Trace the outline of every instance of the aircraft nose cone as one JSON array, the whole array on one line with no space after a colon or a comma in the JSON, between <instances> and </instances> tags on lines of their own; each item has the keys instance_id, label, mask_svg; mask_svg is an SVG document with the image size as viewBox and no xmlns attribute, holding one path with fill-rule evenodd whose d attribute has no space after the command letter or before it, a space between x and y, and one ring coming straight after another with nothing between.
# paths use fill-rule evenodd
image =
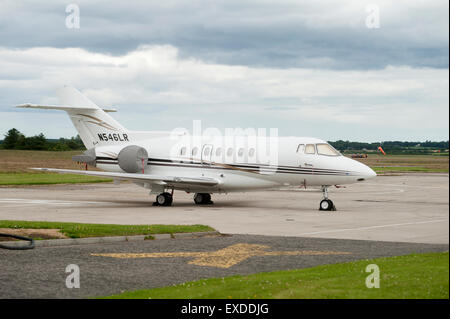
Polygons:
<instances>
[{"instance_id":1,"label":"aircraft nose cone","mask_svg":"<svg viewBox=\"0 0 450 319\"><path fill-rule=\"evenodd\" d=\"M376 172L373 170L368 166L364 164L360 163L359 164L361 165L359 170L363 180L367 180L373 178L377 176Z\"/></svg>"},{"instance_id":2,"label":"aircraft nose cone","mask_svg":"<svg viewBox=\"0 0 450 319\"><path fill-rule=\"evenodd\" d=\"M362 181L373 178L377 176L376 172L373 170L368 166L360 162L356 161L354 161L354 170L359 173L356 175L359 175L358 181Z\"/></svg>"},{"instance_id":3,"label":"aircraft nose cone","mask_svg":"<svg viewBox=\"0 0 450 319\"><path fill-rule=\"evenodd\" d=\"M369 167L367 165L367 174L366 178L368 179L373 178L377 176L376 172Z\"/></svg>"}]
</instances>

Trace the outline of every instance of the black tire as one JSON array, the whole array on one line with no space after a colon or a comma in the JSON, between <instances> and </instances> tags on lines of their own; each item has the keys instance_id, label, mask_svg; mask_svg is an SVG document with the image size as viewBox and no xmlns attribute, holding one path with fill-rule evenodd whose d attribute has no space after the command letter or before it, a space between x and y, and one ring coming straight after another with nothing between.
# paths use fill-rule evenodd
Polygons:
<instances>
[{"instance_id":1,"label":"black tire","mask_svg":"<svg viewBox=\"0 0 450 319\"><path fill-rule=\"evenodd\" d=\"M161 206L171 206L173 201L173 197L170 193L164 192L166 193L159 194L156 198L156 205Z\"/></svg>"},{"instance_id":2,"label":"black tire","mask_svg":"<svg viewBox=\"0 0 450 319\"><path fill-rule=\"evenodd\" d=\"M194 200L195 204L199 205L212 204L211 197L212 196L208 193L196 193L194 197Z\"/></svg>"},{"instance_id":3,"label":"black tire","mask_svg":"<svg viewBox=\"0 0 450 319\"><path fill-rule=\"evenodd\" d=\"M335 209L334 203L330 200L329 199L325 199L320 202L319 210L324 211L334 211Z\"/></svg>"},{"instance_id":4,"label":"black tire","mask_svg":"<svg viewBox=\"0 0 450 319\"><path fill-rule=\"evenodd\" d=\"M157 195L156 200L157 205L161 206L165 206L167 202L167 198L164 193Z\"/></svg>"},{"instance_id":5,"label":"black tire","mask_svg":"<svg viewBox=\"0 0 450 319\"><path fill-rule=\"evenodd\" d=\"M194 197L194 200L195 204L199 205L204 203L203 202L204 197L202 193L196 193Z\"/></svg>"},{"instance_id":6,"label":"black tire","mask_svg":"<svg viewBox=\"0 0 450 319\"><path fill-rule=\"evenodd\" d=\"M164 195L166 198L167 199L165 207L166 206L171 206L173 202L173 198L172 194L168 193L164 193Z\"/></svg>"},{"instance_id":7,"label":"black tire","mask_svg":"<svg viewBox=\"0 0 450 319\"><path fill-rule=\"evenodd\" d=\"M208 193L204 193L206 194L202 194L204 195L203 204L210 204L211 202L211 195Z\"/></svg>"}]
</instances>

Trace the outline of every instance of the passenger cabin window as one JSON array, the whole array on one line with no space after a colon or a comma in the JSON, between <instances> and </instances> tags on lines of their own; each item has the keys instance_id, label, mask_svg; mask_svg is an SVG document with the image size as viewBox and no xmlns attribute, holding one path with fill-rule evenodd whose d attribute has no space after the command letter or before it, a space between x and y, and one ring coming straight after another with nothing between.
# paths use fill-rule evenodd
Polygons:
<instances>
[{"instance_id":1,"label":"passenger cabin window","mask_svg":"<svg viewBox=\"0 0 450 319\"><path fill-rule=\"evenodd\" d=\"M297 148L297 153L303 154L305 151L305 145L303 144L299 144Z\"/></svg>"},{"instance_id":2,"label":"passenger cabin window","mask_svg":"<svg viewBox=\"0 0 450 319\"><path fill-rule=\"evenodd\" d=\"M211 151L210 147L205 147L204 152L203 153L205 157L209 156L210 154L210 149Z\"/></svg>"},{"instance_id":3,"label":"passenger cabin window","mask_svg":"<svg viewBox=\"0 0 450 319\"><path fill-rule=\"evenodd\" d=\"M216 149L216 156L219 157L221 156L221 151L222 151L220 147Z\"/></svg>"},{"instance_id":4,"label":"passenger cabin window","mask_svg":"<svg viewBox=\"0 0 450 319\"><path fill-rule=\"evenodd\" d=\"M340 156L341 154L335 149L330 145L325 143L321 143L323 144L316 144L318 154L320 155L333 156Z\"/></svg>"},{"instance_id":5,"label":"passenger cabin window","mask_svg":"<svg viewBox=\"0 0 450 319\"><path fill-rule=\"evenodd\" d=\"M315 154L315 145L313 144L307 144L305 149L305 153L308 154Z\"/></svg>"},{"instance_id":6,"label":"passenger cabin window","mask_svg":"<svg viewBox=\"0 0 450 319\"><path fill-rule=\"evenodd\" d=\"M230 157L233 155L233 149L232 148L228 148L227 152L227 156Z\"/></svg>"},{"instance_id":7,"label":"passenger cabin window","mask_svg":"<svg viewBox=\"0 0 450 319\"><path fill-rule=\"evenodd\" d=\"M242 148L240 148L238 152L238 156L241 157L244 155L244 149Z\"/></svg>"},{"instance_id":8,"label":"passenger cabin window","mask_svg":"<svg viewBox=\"0 0 450 319\"><path fill-rule=\"evenodd\" d=\"M198 151L198 149L199 148L195 147L192 149L192 156L196 156Z\"/></svg>"},{"instance_id":9,"label":"passenger cabin window","mask_svg":"<svg viewBox=\"0 0 450 319\"><path fill-rule=\"evenodd\" d=\"M180 151L180 155L183 156L186 154L186 147L182 147Z\"/></svg>"},{"instance_id":10,"label":"passenger cabin window","mask_svg":"<svg viewBox=\"0 0 450 319\"><path fill-rule=\"evenodd\" d=\"M255 150L256 149L252 148L249 150L249 157L253 157L255 154Z\"/></svg>"}]
</instances>

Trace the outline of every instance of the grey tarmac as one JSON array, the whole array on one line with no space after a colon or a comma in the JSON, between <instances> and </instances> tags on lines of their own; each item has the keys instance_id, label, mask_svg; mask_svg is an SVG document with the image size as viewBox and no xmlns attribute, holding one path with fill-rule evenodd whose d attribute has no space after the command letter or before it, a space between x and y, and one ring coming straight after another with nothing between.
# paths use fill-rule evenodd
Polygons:
<instances>
[{"instance_id":1,"label":"grey tarmac","mask_svg":"<svg viewBox=\"0 0 450 319\"><path fill-rule=\"evenodd\" d=\"M319 265L336 263L387 256L395 256L412 253L448 251L448 244L425 244L333 239L246 235L230 235L219 237L207 237L192 239L177 239L101 244L91 244L55 247L40 247L33 250L23 251L0 250L0 298L82 298L111 295L126 291L166 286L204 278L229 276L239 274L243 275L261 272L312 267ZM218 266L226 258L241 254L242 250L224 257L216 252L241 246L256 247L263 252L269 252L268 255L249 255L232 265ZM69 264L77 264L80 270L80 288L66 288L66 278L69 274L64 271ZM202 262L195 262L196 257L188 254L210 254L215 252L216 263L210 258ZM112 253L119 254L135 254L122 259L104 255ZM162 253L176 254L176 256L155 257ZM301 252L297 254L282 254L287 252ZM154 257L135 258L137 256L150 256Z\"/></svg>"},{"instance_id":2,"label":"grey tarmac","mask_svg":"<svg viewBox=\"0 0 450 319\"><path fill-rule=\"evenodd\" d=\"M125 291L165 286L203 278L217 277L305 267L386 256L394 256L412 253L448 251L449 235L449 174L411 174L399 176L380 176L373 180L330 190L330 196L338 208L338 212L318 212L318 205L322 194L312 189L289 189L239 194L213 195L214 205L195 206L192 199L193 195L175 191L173 207L152 206L155 197L149 197L146 190L129 183L120 184L61 185L0 188L0 219L122 224L206 224L229 236L191 239L186 238L149 241L91 244L55 247L40 247L30 251L14 251L0 250L0 298L81 298L110 295ZM65 269L68 264L78 264L81 274L81 288L68 289L65 284L66 276Z\"/></svg>"},{"instance_id":3,"label":"grey tarmac","mask_svg":"<svg viewBox=\"0 0 450 319\"><path fill-rule=\"evenodd\" d=\"M125 183L118 185L111 184L62 185L0 188L0 219L124 224L207 224L222 233L306 237L352 239L444 244L449 242L449 174L409 174L400 176L379 176L370 181L350 185L345 188L330 188L330 196L339 210L335 212L319 212L318 208L322 194L314 189L294 189L213 195L214 205L196 206L193 202L193 194L175 191L174 204L170 207L151 206L155 196L149 196L148 191L133 184Z\"/></svg>"}]
</instances>

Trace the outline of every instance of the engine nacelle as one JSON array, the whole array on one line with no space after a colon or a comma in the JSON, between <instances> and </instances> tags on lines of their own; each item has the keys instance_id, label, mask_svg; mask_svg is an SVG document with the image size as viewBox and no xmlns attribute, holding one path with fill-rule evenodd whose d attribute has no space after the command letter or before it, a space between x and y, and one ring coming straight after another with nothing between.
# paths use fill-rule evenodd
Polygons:
<instances>
[{"instance_id":1,"label":"engine nacelle","mask_svg":"<svg viewBox=\"0 0 450 319\"><path fill-rule=\"evenodd\" d=\"M118 164L121 169L128 173L135 173L140 172L144 169L147 164L148 158L148 154L146 150L142 147L134 145L130 145L125 147L119 152L118 157Z\"/></svg>"}]
</instances>

